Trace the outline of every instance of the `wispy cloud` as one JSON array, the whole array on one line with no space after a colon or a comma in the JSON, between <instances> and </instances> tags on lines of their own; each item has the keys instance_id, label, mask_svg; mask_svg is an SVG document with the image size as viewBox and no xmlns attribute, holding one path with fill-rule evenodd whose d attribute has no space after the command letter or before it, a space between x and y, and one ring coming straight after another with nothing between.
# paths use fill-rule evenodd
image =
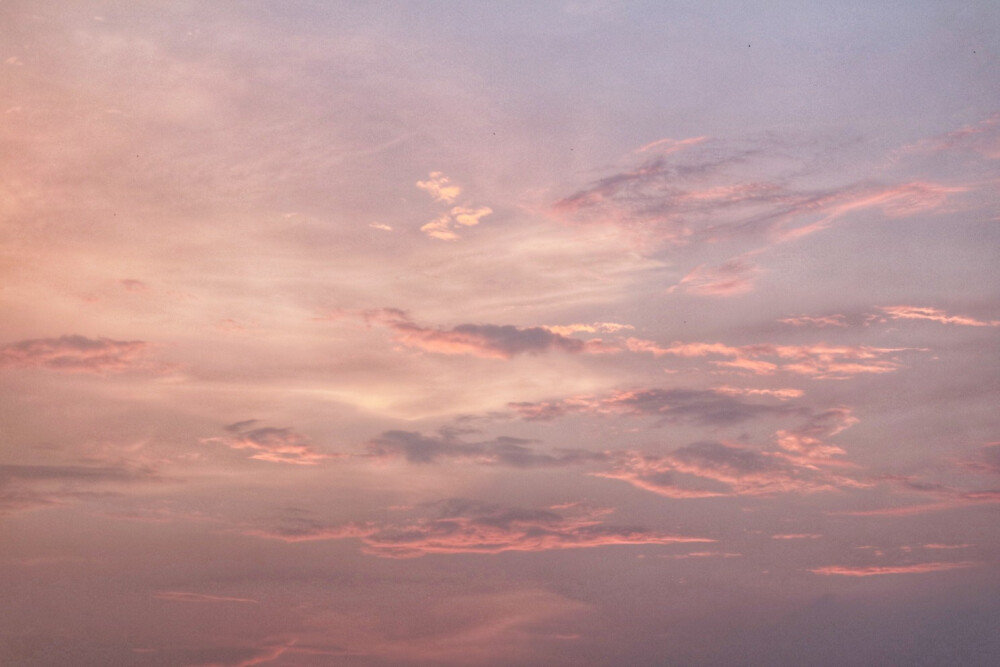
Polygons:
<instances>
[{"instance_id":1,"label":"wispy cloud","mask_svg":"<svg viewBox=\"0 0 1000 667\"><path fill-rule=\"evenodd\" d=\"M350 530L338 532L338 527L315 526L316 539L337 539L343 537L360 537L365 552L376 556L392 558L408 558L432 554L457 554L464 553L493 554L509 551L541 551L621 545L648 545L715 541L705 538L668 534L636 527L621 527L604 524L600 518L607 514L607 510L591 510L578 506L559 512L548 509L523 509L463 499L450 499L420 506L417 510L423 515L407 520L379 525L371 524L363 531L352 526ZM287 531L280 529L246 531L254 536L288 540ZM310 538L299 531L291 539L295 542Z\"/></svg>"},{"instance_id":2,"label":"wispy cloud","mask_svg":"<svg viewBox=\"0 0 1000 667\"><path fill-rule=\"evenodd\" d=\"M437 435L427 436L419 433L406 431L387 431L367 442L368 455L380 459L403 458L411 463L430 463L449 460L467 461L482 465L501 465L519 468L555 467L607 460L606 454L577 449L558 449L548 453L533 447L534 441L502 436L491 440L476 442L464 442L453 432L443 430Z\"/></svg>"},{"instance_id":3,"label":"wispy cloud","mask_svg":"<svg viewBox=\"0 0 1000 667\"><path fill-rule=\"evenodd\" d=\"M584 395L558 400L538 402L516 402L508 405L522 418L531 421L545 421L571 414L586 413L597 414L659 417L661 424L678 421L685 421L708 425L730 425L761 416L801 414L803 410L790 406L751 402L737 398L732 392L715 390L641 388L617 391L601 396Z\"/></svg>"},{"instance_id":4,"label":"wispy cloud","mask_svg":"<svg viewBox=\"0 0 1000 667\"><path fill-rule=\"evenodd\" d=\"M92 339L78 335L67 335L57 338L25 340L0 346L0 368L42 368L59 372L100 374L139 371L166 371L166 365L153 363L146 357L154 346L144 341L120 341L107 338Z\"/></svg>"},{"instance_id":5,"label":"wispy cloud","mask_svg":"<svg viewBox=\"0 0 1000 667\"><path fill-rule=\"evenodd\" d=\"M159 591L153 594L154 598L163 600L179 602L206 603L235 603L258 604L258 600L247 598L211 595L184 591Z\"/></svg>"},{"instance_id":6,"label":"wispy cloud","mask_svg":"<svg viewBox=\"0 0 1000 667\"><path fill-rule=\"evenodd\" d=\"M736 258L714 267L703 265L696 268L681 279L681 281L670 290L680 289L694 294L723 297L743 294L753 289L753 282L759 272L758 267L741 258Z\"/></svg>"},{"instance_id":7,"label":"wispy cloud","mask_svg":"<svg viewBox=\"0 0 1000 667\"><path fill-rule=\"evenodd\" d=\"M903 366L894 353L925 350L918 348L883 348L861 345L832 345L821 342L807 345L782 345L763 343L738 347L714 342L675 342L665 347L652 341L631 338L626 341L628 349L635 352L647 352L657 356L671 355L682 358L723 357L727 359L710 361L710 364L718 368L756 375L771 375L779 371L806 376L816 379L848 379L857 375L892 373Z\"/></svg>"},{"instance_id":8,"label":"wispy cloud","mask_svg":"<svg viewBox=\"0 0 1000 667\"><path fill-rule=\"evenodd\" d=\"M824 316L814 316L802 315L781 319L780 322L797 326L812 326L821 328L830 326L835 327L847 327L846 316L841 314L835 314Z\"/></svg>"},{"instance_id":9,"label":"wispy cloud","mask_svg":"<svg viewBox=\"0 0 1000 667\"><path fill-rule=\"evenodd\" d=\"M9 464L0 466L0 514L94 498L110 493L109 489L135 484L160 481L160 477L153 468L129 466L120 464L97 466L71 465L23 465Z\"/></svg>"},{"instance_id":10,"label":"wispy cloud","mask_svg":"<svg viewBox=\"0 0 1000 667\"><path fill-rule=\"evenodd\" d=\"M256 427L257 420L248 420L228 425L224 428L233 435L201 439L202 444L222 445L237 450L248 450L252 452L251 459L279 463L306 465L314 465L324 460L337 457L340 455L320 451L304 436L288 428Z\"/></svg>"},{"instance_id":11,"label":"wispy cloud","mask_svg":"<svg viewBox=\"0 0 1000 667\"><path fill-rule=\"evenodd\" d=\"M490 358L507 359L519 354L538 354L554 350L570 353L602 353L616 350L599 339L582 340L557 333L546 327L520 327L512 325L478 324L461 324L448 328L434 328L418 325L403 311L395 309L365 311L364 318L371 323L377 323L387 327L393 331L395 341L405 346L439 354L468 355Z\"/></svg>"},{"instance_id":12,"label":"wispy cloud","mask_svg":"<svg viewBox=\"0 0 1000 667\"><path fill-rule=\"evenodd\" d=\"M634 235L647 250L652 250L741 237L763 245L793 240L826 228L839 219L858 212L875 209L892 218L938 209L950 195L968 190L964 187L924 181L905 180L885 185L857 182L826 189L809 188L801 179L802 165L782 163L789 143L770 137L759 137L741 143L698 139L681 145L665 141L662 153L633 167L598 180L553 204L552 211L557 217L579 224L610 224ZM656 142L639 150L643 154L657 147ZM734 289L743 289L741 281L733 280Z\"/></svg>"},{"instance_id":13,"label":"wispy cloud","mask_svg":"<svg viewBox=\"0 0 1000 667\"><path fill-rule=\"evenodd\" d=\"M813 568L809 571L823 575L862 577L895 574L916 574L961 569L976 566L980 563L969 561L959 562L931 562L895 565L851 566L842 566L836 565Z\"/></svg>"},{"instance_id":14,"label":"wispy cloud","mask_svg":"<svg viewBox=\"0 0 1000 667\"><path fill-rule=\"evenodd\" d=\"M950 315L942 310L930 307L904 306L886 306L879 309L893 320L905 319L928 320L944 324L952 324L964 326L981 327L989 326L993 327L1000 326L1000 320L994 320L986 321L964 316Z\"/></svg>"}]
</instances>

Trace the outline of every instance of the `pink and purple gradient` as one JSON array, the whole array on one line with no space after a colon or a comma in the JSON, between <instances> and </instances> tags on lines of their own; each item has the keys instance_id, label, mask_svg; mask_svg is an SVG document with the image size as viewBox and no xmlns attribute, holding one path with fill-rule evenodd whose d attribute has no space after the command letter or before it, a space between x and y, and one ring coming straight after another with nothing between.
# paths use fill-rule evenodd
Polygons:
<instances>
[{"instance_id":1,"label":"pink and purple gradient","mask_svg":"<svg viewBox=\"0 0 1000 667\"><path fill-rule=\"evenodd\" d=\"M538 3L358 2L82 2L15 0L0 7L0 664L30 667L213 666L997 665L1000 661L1000 125L1000 5L991 2L805 3L563 1Z\"/></svg>"}]
</instances>

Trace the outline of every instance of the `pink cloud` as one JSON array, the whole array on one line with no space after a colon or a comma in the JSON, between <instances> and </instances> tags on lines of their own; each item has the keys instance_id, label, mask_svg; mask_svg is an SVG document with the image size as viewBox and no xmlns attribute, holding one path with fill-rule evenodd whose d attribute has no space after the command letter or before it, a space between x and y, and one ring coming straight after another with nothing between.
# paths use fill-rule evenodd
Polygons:
<instances>
[{"instance_id":1,"label":"pink cloud","mask_svg":"<svg viewBox=\"0 0 1000 667\"><path fill-rule=\"evenodd\" d=\"M754 280L759 271L757 267L739 258L728 261L717 267L700 266L683 277L675 287L697 295L727 297L746 293L752 290Z\"/></svg>"},{"instance_id":2,"label":"pink cloud","mask_svg":"<svg viewBox=\"0 0 1000 667\"><path fill-rule=\"evenodd\" d=\"M651 545L715 541L705 538L675 535L633 527L618 527L602 523L601 518L608 510L590 510L576 506L572 513L507 507L461 499L452 499L420 507L430 516L419 516L411 520L368 527L360 531L337 532L337 527L313 526L318 539L337 539L343 537L361 537L364 552L380 557L395 558L409 558L432 554L494 554L509 551L542 551L622 545ZM289 540L280 530L248 531L251 535ZM300 541L308 538L300 533L294 539Z\"/></svg>"},{"instance_id":3,"label":"pink cloud","mask_svg":"<svg viewBox=\"0 0 1000 667\"><path fill-rule=\"evenodd\" d=\"M708 136L698 136L680 140L675 140L670 138L666 138L651 142L639 148L636 152L645 152L653 150L664 155L676 152L690 146L701 143L707 140Z\"/></svg>"},{"instance_id":4,"label":"pink cloud","mask_svg":"<svg viewBox=\"0 0 1000 667\"><path fill-rule=\"evenodd\" d=\"M820 575L832 575L862 577L892 574L914 574L943 571L966 568L975 566L980 563L968 561L960 562L931 562L911 564L882 566L826 566L809 570Z\"/></svg>"},{"instance_id":5,"label":"pink cloud","mask_svg":"<svg viewBox=\"0 0 1000 667\"><path fill-rule=\"evenodd\" d=\"M453 203L461 192L461 187L451 184L450 179L441 172L431 172L426 181L418 181L415 186L427 192L437 201L448 203Z\"/></svg>"},{"instance_id":6,"label":"pink cloud","mask_svg":"<svg viewBox=\"0 0 1000 667\"><path fill-rule=\"evenodd\" d=\"M224 428L233 435L222 437L216 437L201 439L202 444L220 444L236 450L248 450L254 453L249 458L263 461L304 465L314 465L326 459L336 458L342 455L322 452L315 448L306 437L287 428L258 427L253 428L257 420L249 420L229 425Z\"/></svg>"},{"instance_id":7,"label":"pink cloud","mask_svg":"<svg viewBox=\"0 0 1000 667\"><path fill-rule=\"evenodd\" d=\"M723 361L717 360L709 362L715 367L747 372L756 375L770 375L778 371L808 376L817 379L847 379L860 374L880 374L893 372L903 366L892 354L907 351L925 351L917 348L882 348L859 345L829 345L825 343L806 345L790 345L758 344L735 347L719 343L707 343L701 342L687 343L675 342L666 348L654 342L631 338L626 341L626 346L630 351L651 353L655 356L672 355L684 358L711 356L731 357Z\"/></svg>"},{"instance_id":8,"label":"pink cloud","mask_svg":"<svg viewBox=\"0 0 1000 667\"><path fill-rule=\"evenodd\" d=\"M460 324L450 328L433 328L420 326L414 322L402 311L393 308L365 312L365 320L386 326L394 332L394 340L404 346L441 354L458 355L470 355L488 358L507 359L519 354L538 354L553 350L571 353L605 353L617 351L615 347L609 345L598 339L584 340L573 338L557 333L545 327L519 327L511 325L476 324Z\"/></svg>"},{"instance_id":9,"label":"pink cloud","mask_svg":"<svg viewBox=\"0 0 1000 667\"><path fill-rule=\"evenodd\" d=\"M823 534L811 533L791 533L787 534L775 534L771 536L772 539L781 540L815 539L819 539L823 537Z\"/></svg>"},{"instance_id":10,"label":"pink cloud","mask_svg":"<svg viewBox=\"0 0 1000 667\"><path fill-rule=\"evenodd\" d=\"M880 310L887 314L891 319L917 319L934 321L944 324L954 324L964 326L980 327L989 326L993 327L1000 326L1000 320L985 321L963 316L949 315L941 310L929 307L903 306L890 306L888 307L880 307Z\"/></svg>"},{"instance_id":11,"label":"pink cloud","mask_svg":"<svg viewBox=\"0 0 1000 667\"><path fill-rule=\"evenodd\" d=\"M59 372L104 374L154 370L159 371L167 370L165 365L152 363L146 357L153 348L152 344L142 341L119 341L106 338L92 339L77 335L68 335L57 338L25 340L0 346L0 368L42 368Z\"/></svg>"}]
</instances>

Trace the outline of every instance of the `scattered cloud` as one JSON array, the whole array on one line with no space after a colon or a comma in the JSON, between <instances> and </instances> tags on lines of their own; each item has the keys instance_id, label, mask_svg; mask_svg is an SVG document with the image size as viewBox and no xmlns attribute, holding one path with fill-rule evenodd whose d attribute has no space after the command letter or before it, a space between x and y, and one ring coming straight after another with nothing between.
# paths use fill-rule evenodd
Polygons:
<instances>
[{"instance_id":1,"label":"scattered cloud","mask_svg":"<svg viewBox=\"0 0 1000 667\"><path fill-rule=\"evenodd\" d=\"M415 186L429 193L434 200L450 204L454 202L461 192L461 187L451 184L450 179L441 172L431 172L426 181L417 181Z\"/></svg>"},{"instance_id":2,"label":"scattered cloud","mask_svg":"<svg viewBox=\"0 0 1000 667\"><path fill-rule=\"evenodd\" d=\"M751 396L768 396L784 400L801 397L805 394L803 390L792 388L780 388L776 389L758 388L741 388L729 386L720 386L712 389L717 393L734 396L738 395Z\"/></svg>"},{"instance_id":3,"label":"scattered cloud","mask_svg":"<svg viewBox=\"0 0 1000 667\"><path fill-rule=\"evenodd\" d=\"M165 371L167 366L150 362L147 357L153 346L145 341L119 341L106 338L92 339L78 335L68 335L57 338L25 340L0 346L0 368L42 368L59 372L104 374L154 370Z\"/></svg>"},{"instance_id":4,"label":"scattered cloud","mask_svg":"<svg viewBox=\"0 0 1000 667\"><path fill-rule=\"evenodd\" d=\"M909 181L886 185L858 182L820 190L800 183L803 165L787 160L788 141L766 135L737 143L699 138L682 144L667 141L658 145L665 150L654 157L647 157L657 146L656 141L638 152L646 159L636 166L598 180L553 204L550 211L557 217L571 223L612 225L634 236L641 245L651 251L694 244L706 244L739 237L767 245L793 240L826 228L840 218L863 211L877 210L893 218L938 209L950 195L968 190L964 187L924 181ZM747 289L743 278L733 277L731 290ZM724 290L725 282L720 280L718 290Z\"/></svg>"},{"instance_id":5,"label":"scattered cloud","mask_svg":"<svg viewBox=\"0 0 1000 667\"><path fill-rule=\"evenodd\" d=\"M488 207L469 208L465 207L455 207L450 212L441 215L419 228L429 236L441 240L454 240L459 238L456 229L478 225L482 218L494 212Z\"/></svg>"},{"instance_id":6,"label":"scattered cloud","mask_svg":"<svg viewBox=\"0 0 1000 667\"><path fill-rule=\"evenodd\" d=\"M479 442L462 442L453 431L443 430L438 435L426 436L419 433L399 430L385 432L366 443L368 455L380 459L403 458L411 463L431 463L448 460L465 461L483 465L501 465L519 468L554 467L602 461L608 457L602 453L576 449L558 449L550 453L540 452L531 446L535 441L503 436L491 440Z\"/></svg>"},{"instance_id":7,"label":"scattered cloud","mask_svg":"<svg viewBox=\"0 0 1000 667\"><path fill-rule=\"evenodd\" d=\"M823 538L823 534L813 533L789 533L787 534L775 534L771 536L772 539L781 540L817 539Z\"/></svg>"},{"instance_id":8,"label":"scattered cloud","mask_svg":"<svg viewBox=\"0 0 1000 667\"><path fill-rule=\"evenodd\" d=\"M735 347L720 343L695 342L689 343L675 342L666 348L652 341L630 338L625 343L630 351L651 353L655 356L671 355L682 358L694 358L711 356L728 358L709 362L715 367L755 375L771 375L778 371L807 376L816 379L848 379L857 375L891 373L902 367L902 363L893 355L900 352L925 350L917 348L882 348L860 345L830 345L822 342L808 345L780 345L765 343Z\"/></svg>"},{"instance_id":9,"label":"scattered cloud","mask_svg":"<svg viewBox=\"0 0 1000 667\"><path fill-rule=\"evenodd\" d=\"M314 465L326 459L335 458L341 455L321 452L304 436L288 428L256 427L257 420L247 420L228 425L223 428L232 434L228 436L201 439L201 444L216 444L239 450L248 450L254 453L249 458L263 461L304 465Z\"/></svg>"},{"instance_id":10,"label":"scattered cloud","mask_svg":"<svg viewBox=\"0 0 1000 667\"><path fill-rule=\"evenodd\" d=\"M976 327L993 326L1000 326L1000 320L985 321L963 316L948 315L945 311L930 307L904 306L887 306L879 309L893 320L906 319L917 319L934 321L944 324L951 324Z\"/></svg>"},{"instance_id":11,"label":"scattered cloud","mask_svg":"<svg viewBox=\"0 0 1000 667\"><path fill-rule=\"evenodd\" d=\"M844 450L836 446L827 443L826 439L835 435L857 423L858 419L852 416L850 408L837 407L812 416L805 424L795 429L779 430L776 434L778 447L794 456L811 459L822 459L845 454Z\"/></svg>"},{"instance_id":12,"label":"scattered cloud","mask_svg":"<svg viewBox=\"0 0 1000 667\"><path fill-rule=\"evenodd\" d=\"M692 422L704 425L719 426L730 425L763 416L801 414L801 409L788 406L749 402L735 397L729 392L716 390L672 389L645 388L618 391L602 396L585 395L558 400L538 402L517 402L508 404L522 419L533 421L547 421L570 414L585 413L613 415L644 416L661 417L659 424L674 422Z\"/></svg>"},{"instance_id":13,"label":"scattered cloud","mask_svg":"<svg viewBox=\"0 0 1000 667\"><path fill-rule=\"evenodd\" d=\"M508 551L539 551L621 545L647 545L715 541L711 539L668 534L636 527L623 527L604 524L601 519L608 510L594 510L576 506L557 512L551 509L523 509L463 499L450 499L418 506L417 511L421 514L411 519L379 525L371 524L359 530L355 524L345 530L315 525L315 539L338 539L342 537L360 537L364 552L377 556L392 558L408 558L432 554L453 554L466 553L493 554ZM254 536L288 540L287 531L280 528L276 530L257 530L246 532ZM297 525L292 541L309 539Z\"/></svg>"},{"instance_id":14,"label":"scattered cloud","mask_svg":"<svg viewBox=\"0 0 1000 667\"><path fill-rule=\"evenodd\" d=\"M382 223L377 222L373 222L368 225L372 228L384 231L392 231L393 228L389 225Z\"/></svg>"},{"instance_id":15,"label":"scattered cloud","mask_svg":"<svg viewBox=\"0 0 1000 667\"><path fill-rule=\"evenodd\" d=\"M569 336L575 333L616 333L620 331L631 330L635 328L631 325L623 324L612 322L596 322L589 324L577 323L566 325L548 325L543 327L554 333L565 336Z\"/></svg>"},{"instance_id":16,"label":"scattered cloud","mask_svg":"<svg viewBox=\"0 0 1000 667\"><path fill-rule=\"evenodd\" d=\"M810 571L822 575L833 575L857 577L862 577L892 574L914 574L943 571L966 568L975 566L980 563L967 561L959 562L930 562L909 564L878 566L828 566L810 569Z\"/></svg>"},{"instance_id":17,"label":"scattered cloud","mask_svg":"<svg viewBox=\"0 0 1000 667\"><path fill-rule=\"evenodd\" d=\"M552 350L557 350L569 353L601 353L615 350L599 339L581 340L556 333L545 327L519 327L511 325L476 324L460 324L450 328L432 328L420 326L411 320L405 312L395 309L382 309L365 312L364 317L370 323L378 323L394 331L394 340L404 346L441 354L468 355L490 358L507 359L519 354L538 354Z\"/></svg>"}]
</instances>

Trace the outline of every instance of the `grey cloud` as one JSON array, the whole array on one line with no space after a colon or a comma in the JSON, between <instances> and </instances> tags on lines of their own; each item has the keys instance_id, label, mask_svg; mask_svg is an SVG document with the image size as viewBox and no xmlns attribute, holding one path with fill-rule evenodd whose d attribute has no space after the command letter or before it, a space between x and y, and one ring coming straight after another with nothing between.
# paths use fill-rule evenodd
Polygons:
<instances>
[{"instance_id":1,"label":"grey cloud","mask_svg":"<svg viewBox=\"0 0 1000 667\"><path fill-rule=\"evenodd\" d=\"M416 432L394 430L385 432L370 441L367 445L369 455L379 458L394 458L401 457L412 463L424 464L445 460L465 460L487 465L502 465L520 468L554 467L606 460L606 454L574 449L557 449L550 453L543 453L530 446L535 441L503 436L490 440L478 442L462 442L455 434L444 430L438 435L427 436Z\"/></svg>"}]
</instances>

